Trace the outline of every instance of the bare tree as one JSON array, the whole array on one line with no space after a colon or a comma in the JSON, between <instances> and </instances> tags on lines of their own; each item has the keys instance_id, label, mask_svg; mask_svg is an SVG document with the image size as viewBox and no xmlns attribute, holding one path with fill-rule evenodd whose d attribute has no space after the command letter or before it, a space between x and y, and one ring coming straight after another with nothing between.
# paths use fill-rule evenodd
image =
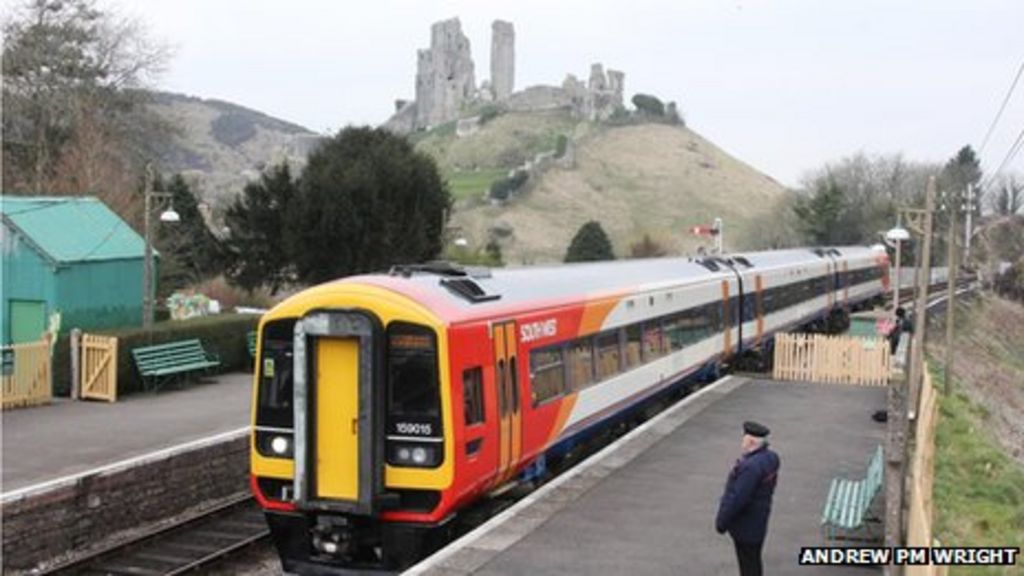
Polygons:
<instances>
[{"instance_id":1,"label":"bare tree","mask_svg":"<svg viewBox=\"0 0 1024 576\"><path fill-rule=\"evenodd\" d=\"M69 177L96 184L95 174L68 174L71 167L81 164L82 158L64 160L69 146L79 146L79 157L89 142L100 138L105 142L102 150L131 158L140 140L127 126L157 126L154 122L138 122L146 114L144 92L137 89L148 87L161 72L170 55L168 47L149 41L141 22L99 10L94 0L28 0L5 19L3 29L5 40L2 59L3 72L4 190L42 194L53 185L70 183ZM97 130L98 134L81 134L81 130Z\"/></svg>"},{"instance_id":2,"label":"bare tree","mask_svg":"<svg viewBox=\"0 0 1024 576\"><path fill-rule=\"evenodd\" d=\"M1016 214L1024 207L1024 182L1020 182L1015 176L1006 176L1000 178L995 188L988 193L990 206L997 216L1008 216Z\"/></svg>"}]
</instances>

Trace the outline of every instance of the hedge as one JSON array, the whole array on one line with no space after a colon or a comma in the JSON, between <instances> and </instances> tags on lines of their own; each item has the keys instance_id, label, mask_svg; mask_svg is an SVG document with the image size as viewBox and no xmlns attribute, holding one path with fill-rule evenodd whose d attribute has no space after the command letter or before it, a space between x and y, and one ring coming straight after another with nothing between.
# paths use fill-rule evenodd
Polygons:
<instances>
[{"instance_id":1,"label":"hedge","mask_svg":"<svg viewBox=\"0 0 1024 576\"><path fill-rule=\"evenodd\" d=\"M149 330L138 328L94 332L106 336L118 337L118 396L144 391L143 382L132 358L131 349L162 343L198 338L207 351L218 355L221 363L219 368L210 370L207 374L218 374L236 371L248 371L252 367L247 345L247 333L256 329L260 316L247 314L222 314L213 316L180 321L172 321L157 323ZM70 387L70 352L69 337L63 334L58 340L54 356L54 394L59 395L68 395Z\"/></svg>"}]
</instances>

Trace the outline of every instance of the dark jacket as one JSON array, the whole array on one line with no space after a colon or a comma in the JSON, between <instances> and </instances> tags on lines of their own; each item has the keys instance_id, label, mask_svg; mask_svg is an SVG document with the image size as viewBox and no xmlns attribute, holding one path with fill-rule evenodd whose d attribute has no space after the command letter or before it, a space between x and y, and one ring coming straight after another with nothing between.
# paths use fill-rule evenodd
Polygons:
<instances>
[{"instance_id":1,"label":"dark jacket","mask_svg":"<svg viewBox=\"0 0 1024 576\"><path fill-rule=\"evenodd\" d=\"M740 458L729 475L716 520L716 529L720 534L728 530L732 537L739 542L753 544L762 543L766 536L773 494L776 486L780 464L779 456L769 449L766 442L762 447Z\"/></svg>"}]
</instances>

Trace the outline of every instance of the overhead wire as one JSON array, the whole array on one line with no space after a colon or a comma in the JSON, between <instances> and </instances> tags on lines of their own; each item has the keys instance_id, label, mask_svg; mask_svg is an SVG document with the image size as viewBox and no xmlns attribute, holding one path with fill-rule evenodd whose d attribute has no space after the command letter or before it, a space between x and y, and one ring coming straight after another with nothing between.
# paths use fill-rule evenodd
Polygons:
<instances>
[{"instance_id":1,"label":"overhead wire","mask_svg":"<svg viewBox=\"0 0 1024 576\"><path fill-rule=\"evenodd\" d=\"M1009 165L1024 146L1024 125L1018 134L1013 144L1002 161L999 166L986 180L982 186L983 190L988 188L1005 168Z\"/></svg>"},{"instance_id":2,"label":"overhead wire","mask_svg":"<svg viewBox=\"0 0 1024 576\"><path fill-rule=\"evenodd\" d=\"M983 153L1007 105L1010 100L1021 77L1024 72L1024 58L1021 63L996 115L993 119L984 137L978 152L979 157Z\"/></svg>"}]
</instances>

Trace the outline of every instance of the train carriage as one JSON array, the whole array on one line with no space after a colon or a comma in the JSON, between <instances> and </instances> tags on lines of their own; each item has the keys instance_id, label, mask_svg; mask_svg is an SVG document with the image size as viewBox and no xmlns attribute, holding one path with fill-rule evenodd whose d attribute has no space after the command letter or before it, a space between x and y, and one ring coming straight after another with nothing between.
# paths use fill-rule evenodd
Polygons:
<instances>
[{"instance_id":1,"label":"train carriage","mask_svg":"<svg viewBox=\"0 0 1024 576\"><path fill-rule=\"evenodd\" d=\"M884 255L856 247L821 251L799 250L745 254L730 258L641 260L487 271L440 265L396 267L391 273L353 277L305 290L275 307L261 320L253 402L252 489L264 508L285 570L320 574L332 567L395 568L411 563L443 541L456 513L481 495L517 479L539 474L549 458L557 457L590 434L643 408L650 400L717 372L733 355L768 341L775 331L805 323L881 293L887 262ZM860 269L870 271L871 281L851 283Z\"/></svg>"}]
</instances>

